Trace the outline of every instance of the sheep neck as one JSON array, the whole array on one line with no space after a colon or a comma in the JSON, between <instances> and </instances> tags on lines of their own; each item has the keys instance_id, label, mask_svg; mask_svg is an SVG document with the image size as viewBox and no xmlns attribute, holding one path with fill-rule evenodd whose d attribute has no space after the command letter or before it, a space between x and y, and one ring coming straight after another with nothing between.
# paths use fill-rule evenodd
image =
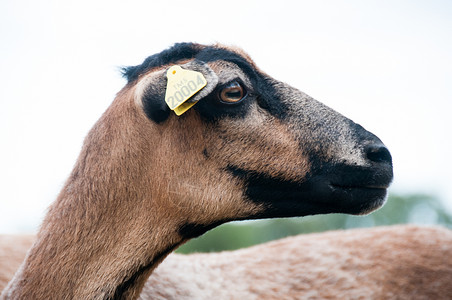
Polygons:
<instances>
[{"instance_id":1,"label":"sheep neck","mask_svg":"<svg viewBox=\"0 0 452 300\"><path fill-rule=\"evenodd\" d=\"M153 270L183 239L178 233L179 220L172 218L161 204L170 199L156 191L160 183L149 171L156 168L150 168L149 136L138 130L140 124L134 124L132 120L141 118L132 109L115 109L122 114L113 114L112 106L90 132L74 169L57 199L50 208L38 234L37 240L27 256L25 261L3 294L4 298L23 299L131 299L137 298L147 278ZM143 164L143 159L147 160L148 164Z\"/></svg>"},{"instance_id":2,"label":"sheep neck","mask_svg":"<svg viewBox=\"0 0 452 300\"><path fill-rule=\"evenodd\" d=\"M181 242L175 230L173 234L154 231L147 232L141 236L129 233L130 224L124 224L124 229L114 228L106 228L117 226L112 223L108 225L94 226L90 225L82 228L85 224L69 224L69 220L47 223L39 233L37 241L29 253L25 262L10 285L9 297L20 299L64 299L68 298L77 299L132 299L137 298L147 278L158 264ZM115 237L110 236L112 231L117 232Z\"/></svg>"}]
</instances>

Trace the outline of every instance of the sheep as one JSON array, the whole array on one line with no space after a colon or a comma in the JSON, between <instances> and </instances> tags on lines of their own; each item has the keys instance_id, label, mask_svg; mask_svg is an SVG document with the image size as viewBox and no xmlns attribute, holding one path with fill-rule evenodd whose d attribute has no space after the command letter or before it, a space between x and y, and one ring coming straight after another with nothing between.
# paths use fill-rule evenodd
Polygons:
<instances>
[{"instance_id":1,"label":"sheep","mask_svg":"<svg viewBox=\"0 0 452 300\"><path fill-rule=\"evenodd\" d=\"M394 226L365 229L359 229L295 236L244 249L219 253L186 255L170 254L155 270L146 282L139 298L143 300L154 299L333 299L449 299L452 294L452 231L441 227L423 227L411 225ZM35 237L32 236L0 236L0 270L8 270L8 277L0 277L0 292L4 287L13 274L13 269L17 269Z\"/></svg>"},{"instance_id":2,"label":"sheep","mask_svg":"<svg viewBox=\"0 0 452 300\"><path fill-rule=\"evenodd\" d=\"M358 229L296 236L236 251L211 254L181 255L170 257L161 264L149 278L141 294L140 299L268 299L407 299L451 299L452 293L452 231L441 227L395 226L397 227L378 227L370 229Z\"/></svg>"},{"instance_id":3,"label":"sheep","mask_svg":"<svg viewBox=\"0 0 452 300\"><path fill-rule=\"evenodd\" d=\"M362 127L296 89L274 79L260 70L243 50L219 45L208 46L192 43L181 43L148 58L138 66L124 68L123 72L128 82L88 134L74 168L58 196L47 212L33 245L19 269L2 293L2 297L8 299L84 299L137 298L146 280L161 261L180 244L220 224L234 220L300 216L331 213L367 214L383 205L393 176L391 154L378 138ZM204 85L174 106L166 94L172 88L189 84L189 79L183 78L177 82L169 81L176 72L188 72L204 78Z\"/></svg>"}]
</instances>

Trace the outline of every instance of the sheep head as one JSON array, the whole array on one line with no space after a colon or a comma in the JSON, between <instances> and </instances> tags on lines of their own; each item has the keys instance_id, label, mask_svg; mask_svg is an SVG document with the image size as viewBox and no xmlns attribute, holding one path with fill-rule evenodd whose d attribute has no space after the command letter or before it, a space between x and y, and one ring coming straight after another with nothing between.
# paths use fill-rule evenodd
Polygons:
<instances>
[{"instance_id":1,"label":"sheep head","mask_svg":"<svg viewBox=\"0 0 452 300\"><path fill-rule=\"evenodd\" d=\"M161 157L161 161L155 165L164 181L172 207L185 217L182 230L188 235L197 235L210 228L226 221L255 218L303 216L312 214L335 213L366 214L382 206L386 198L387 189L393 177L391 156L388 150L378 138L350 120L298 90L273 78L261 71L243 50L218 45L178 44L171 48L148 58L141 65L123 69L134 95L133 101L147 117L148 126L160 135L155 155ZM165 103L165 95L167 84L167 70L174 65L202 73L207 81L207 85L190 99L197 103L181 116L176 116Z\"/></svg>"}]
</instances>

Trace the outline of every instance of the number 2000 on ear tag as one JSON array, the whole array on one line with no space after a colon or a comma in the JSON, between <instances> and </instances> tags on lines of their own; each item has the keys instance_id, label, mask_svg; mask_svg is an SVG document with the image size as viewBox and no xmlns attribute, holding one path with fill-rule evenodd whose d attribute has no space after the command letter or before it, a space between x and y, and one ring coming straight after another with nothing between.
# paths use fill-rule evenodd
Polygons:
<instances>
[{"instance_id":1,"label":"number 2000 on ear tag","mask_svg":"<svg viewBox=\"0 0 452 300\"><path fill-rule=\"evenodd\" d=\"M186 103L187 100L208 84L202 73L195 71L182 69L180 66L171 66L167 72L167 86L166 90L165 101L171 110L173 110L178 116L184 113L196 103Z\"/></svg>"}]
</instances>

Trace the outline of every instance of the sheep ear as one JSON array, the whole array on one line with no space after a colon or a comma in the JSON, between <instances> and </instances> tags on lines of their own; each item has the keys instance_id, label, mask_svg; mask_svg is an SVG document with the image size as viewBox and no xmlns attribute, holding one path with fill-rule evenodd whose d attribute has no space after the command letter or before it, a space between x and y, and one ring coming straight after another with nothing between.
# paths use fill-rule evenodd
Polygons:
<instances>
[{"instance_id":1,"label":"sheep ear","mask_svg":"<svg viewBox=\"0 0 452 300\"><path fill-rule=\"evenodd\" d=\"M184 69L200 72L203 74L207 82L206 86L197 93L191 98L186 102L197 102L208 95L214 90L218 83L218 77L216 73L205 63L196 59L180 66Z\"/></svg>"},{"instance_id":2,"label":"sheep ear","mask_svg":"<svg viewBox=\"0 0 452 300\"><path fill-rule=\"evenodd\" d=\"M141 104L148 118L157 123L161 123L167 119L171 111L165 102L166 81L166 70L160 70L149 74L138 83L135 92L135 98L136 102Z\"/></svg>"},{"instance_id":3,"label":"sheep ear","mask_svg":"<svg viewBox=\"0 0 452 300\"><path fill-rule=\"evenodd\" d=\"M165 101L165 96L167 84L166 72L169 67L164 69L151 73L141 80L137 85L135 93L135 97L138 102L142 104L144 110L149 119L150 119L157 123L160 123L166 120L169 116L171 112ZM185 64L180 65L183 69L196 71L202 73L207 81L207 85L187 101L190 102L197 102L212 92L215 88L218 82L218 75L205 63L197 60L193 60Z\"/></svg>"}]
</instances>

